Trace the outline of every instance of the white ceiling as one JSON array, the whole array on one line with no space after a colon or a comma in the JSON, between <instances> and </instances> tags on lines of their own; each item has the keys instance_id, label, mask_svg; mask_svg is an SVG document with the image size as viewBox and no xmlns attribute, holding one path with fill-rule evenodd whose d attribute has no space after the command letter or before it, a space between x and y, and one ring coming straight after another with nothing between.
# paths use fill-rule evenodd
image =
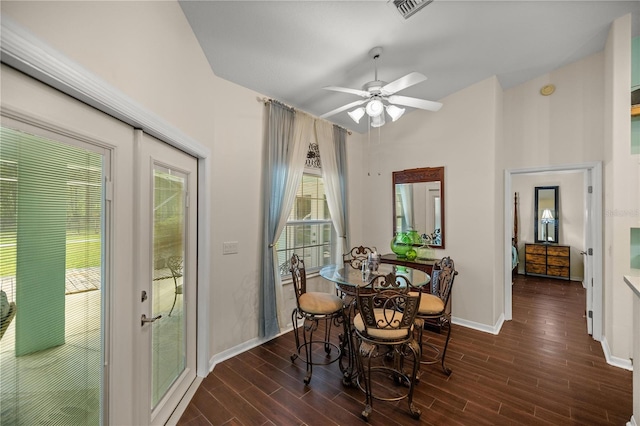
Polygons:
<instances>
[{"instance_id":1,"label":"white ceiling","mask_svg":"<svg viewBox=\"0 0 640 426\"><path fill-rule=\"evenodd\" d=\"M388 1L186 1L180 4L214 72L218 76L318 116L360 98L354 95L323 90L328 85L360 89L363 84L374 79L374 64L368 53L371 48L381 45L383 52L378 62L378 79L390 82L415 70L425 75L429 79L398 93L402 95L437 101L461 89L495 75L505 90L603 49L611 22L622 15L633 13L634 36L640 29L640 1L523 1L468 1L436 0L406 21ZM343 112L328 119L356 132L367 131L366 119L358 126Z\"/></svg>"}]
</instances>

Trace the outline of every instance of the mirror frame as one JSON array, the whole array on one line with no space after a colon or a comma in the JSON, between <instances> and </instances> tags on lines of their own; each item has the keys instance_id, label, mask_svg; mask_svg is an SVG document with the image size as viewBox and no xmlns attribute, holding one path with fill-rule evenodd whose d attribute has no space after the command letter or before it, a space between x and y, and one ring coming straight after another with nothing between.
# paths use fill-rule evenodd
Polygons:
<instances>
[{"instance_id":1,"label":"mirror frame","mask_svg":"<svg viewBox=\"0 0 640 426\"><path fill-rule=\"evenodd\" d=\"M559 186L542 186L540 187L535 187L534 192L535 196L534 213L535 220L534 221L534 241L537 243L550 243L557 244L559 240L559 213L558 215ZM554 240L543 240L539 238L539 225L541 225L541 219L539 216L539 192L543 190L553 190L554 206L553 210L554 224L553 223L554 231Z\"/></svg>"},{"instance_id":2,"label":"mirror frame","mask_svg":"<svg viewBox=\"0 0 640 426\"><path fill-rule=\"evenodd\" d=\"M392 172L392 208L393 236L396 232L396 200L395 195L396 191L395 184L401 184L429 182L440 181L440 212L441 234L441 245L431 247L435 249L445 249L445 185L444 166L441 167L432 167L409 169Z\"/></svg>"}]
</instances>

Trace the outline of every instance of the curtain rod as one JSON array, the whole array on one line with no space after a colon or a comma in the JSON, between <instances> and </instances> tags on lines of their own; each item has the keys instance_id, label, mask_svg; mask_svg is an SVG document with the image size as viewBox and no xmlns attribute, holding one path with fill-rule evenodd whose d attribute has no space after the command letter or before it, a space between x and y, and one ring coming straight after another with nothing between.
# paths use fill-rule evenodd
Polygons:
<instances>
[{"instance_id":1,"label":"curtain rod","mask_svg":"<svg viewBox=\"0 0 640 426\"><path fill-rule=\"evenodd\" d=\"M281 104L282 105L295 111L297 111L297 109L280 101L274 99L263 97L256 97L257 102L267 104L265 103L272 102L276 102ZM348 135L352 135L351 131L343 127L336 124L333 124L336 126L346 131ZM306 111L302 111L305 112L306 114ZM313 114L309 114L312 115L313 117Z\"/></svg>"}]
</instances>

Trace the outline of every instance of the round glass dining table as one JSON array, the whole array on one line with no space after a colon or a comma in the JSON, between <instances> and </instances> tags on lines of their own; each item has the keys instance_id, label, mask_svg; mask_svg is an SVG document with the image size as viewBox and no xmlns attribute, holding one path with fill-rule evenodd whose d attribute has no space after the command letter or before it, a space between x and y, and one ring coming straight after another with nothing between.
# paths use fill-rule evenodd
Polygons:
<instances>
[{"instance_id":1,"label":"round glass dining table","mask_svg":"<svg viewBox=\"0 0 640 426\"><path fill-rule=\"evenodd\" d=\"M357 383L357 373L354 349L352 320L356 306L355 299L358 287L366 286L374 276L369 274L363 275L362 271L354 268L347 264L325 265L319 272L322 277L335 283L337 288L342 294L345 301L344 316L344 333L340 337L341 356L338 363L343 376L343 385L352 386ZM422 287L428 284L431 278L428 274L420 270L411 268L381 263L374 275L384 275L392 273L405 276L414 287Z\"/></svg>"},{"instance_id":2,"label":"round glass dining table","mask_svg":"<svg viewBox=\"0 0 640 426\"><path fill-rule=\"evenodd\" d=\"M353 268L348 264L336 264L324 266L319 272L322 277L337 284L340 290L348 294L355 294L357 287L362 287L367 285L373 276L371 275L364 275L361 270ZM427 285L430 281L430 275L420 270L382 263L374 274L381 275L386 275L395 271L396 275L404 275L412 285L416 287L421 287Z\"/></svg>"}]
</instances>

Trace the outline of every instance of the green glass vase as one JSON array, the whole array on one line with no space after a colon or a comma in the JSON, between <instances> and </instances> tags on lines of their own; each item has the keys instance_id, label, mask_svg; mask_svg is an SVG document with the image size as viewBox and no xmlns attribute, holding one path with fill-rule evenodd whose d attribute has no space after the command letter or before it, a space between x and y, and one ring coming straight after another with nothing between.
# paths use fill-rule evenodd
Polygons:
<instances>
[{"instance_id":1,"label":"green glass vase","mask_svg":"<svg viewBox=\"0 0 640 426\"><path fill-rule=\"evenodd\" d=\"M399 258L406 258L406 254L412 247L413 242L410 236L405 232L397 232L391 242L390 247L394 254Z\"/></svg>"},{"instance_id":2,"label":"green glass vase","mask_svg":"<svg viewBox=\"0 0 640 426\"><path fill-rule=\"evenodd\" d=\"M419 232L415 230L409 230L406 232L409 237L414 245L418 245L422 244L422 238Z\"/></svg>"}]
</instances>

